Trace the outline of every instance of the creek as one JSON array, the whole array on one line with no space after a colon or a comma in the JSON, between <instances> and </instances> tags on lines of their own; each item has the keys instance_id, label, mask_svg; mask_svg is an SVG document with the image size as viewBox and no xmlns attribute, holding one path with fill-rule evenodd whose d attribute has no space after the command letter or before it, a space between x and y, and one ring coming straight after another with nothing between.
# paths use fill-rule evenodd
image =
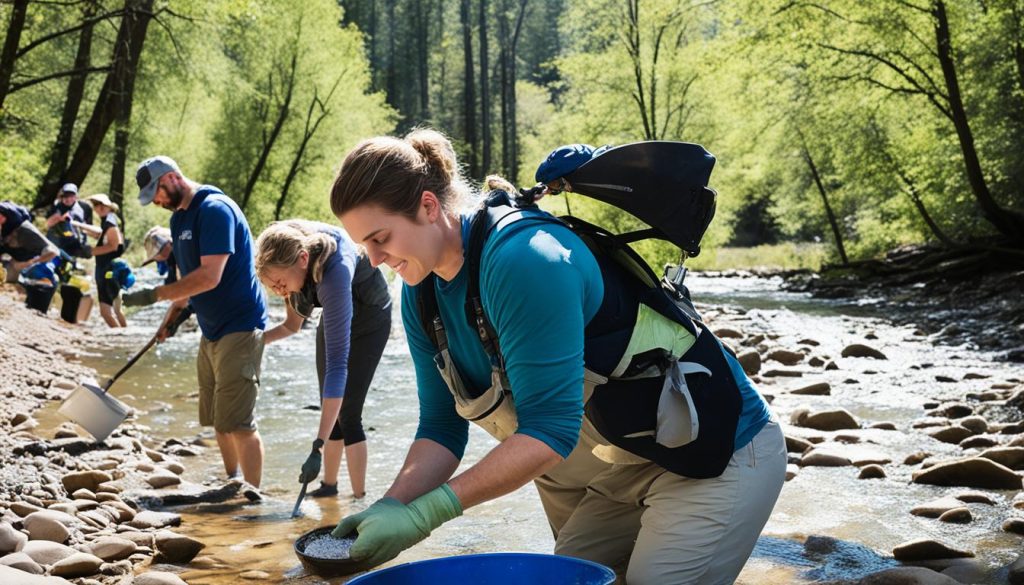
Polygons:
<instances>
[{"instance_id":1,"label":"creek","mask_svg":"<svg viewBox=\"0 0 1024 585\"><path fill-rule=\"evenodd\" d=\"M336 523L342 516L360 510L384 493L399 468L416 430L417 404L413 369L396 309L392 335L367 398L364 413L370 455L366 498L351 499L344 465L339 480L340 498L305 499L300 519L288 519L299 488L297 477L318 424L316 376L314 362L314 326L266 348L257 416L266 451L262 490L267 499L258 504L206 505L174 510L184 517L179 531L207 543L201 554L213 558L201 568L187 567L181 576L193 585L236 583L243 572L263 571L268 581L300 584L325 582L303 570L291 548L296 537L313 528ZM780 291L779 280L735 277L710 278L692 273L686 282L713 325L776 335L779 346L790 347L806 337L820 342L814 352L837 360L840 370L808 372L802 379L764 378L762 391L776 396L773 409L784 424L797 406L846 408L865 424L887 420L903 430L924 414L924 402L987 389L996 380L1022 377L1019 366L994 362L989 355L961 347L937 346L908 326L893 326L885 319L888 308L884 300L845 304ZM853 579L897 563L891 559L892 546L913 538L932 537L975 551L983 562L995 568L1013 560L1020 551L1021 537L999 531L1006 506L972 508L976 520L963 526L910 515L911 507L949 493L949 489L910 483L911 468L900 464L908 454L924 449L936 455L956 455L960 448L935 441L922 434L862 429L856 432L866 445L891 457L887 480L857 480L855 467L805 467L785 486L774 513L739 583L805 583ZM211 433L198 427L194 360L200 334L193 327L157 347L116 383L111 392L138 409L138 419L156 439L206 437L213 445ZM532 484L495 501L484 503L444 526L389 564L452 555L500 551L551 552L553 541ZM133 313L129 329L103 334L114 349L82 360L103 378L112 374L152 333L165 309L156 306ZM215 445L194 458L185 458L185 480L221 484L225 477ZM889 360L839 359L842 346L865 339L888 354ZM473 425L463 468L480 459L496 443ZM824 380L833 385L833 396L787 396L784 389ZM826 535L839 540L823 550L810 550L803 542L810 535ZM283 306L275 299L271 307L271 323L283 318ZM42 425L58 423L51 410L37 414ZM961 381L954 384L937 384L937 374ZM963 380L966 372L982 373L990 378ZM1012 492L990 492L997 500L1012 498ZM787 426L787 433L805 430Z\"/></svg>"}]
</instances>

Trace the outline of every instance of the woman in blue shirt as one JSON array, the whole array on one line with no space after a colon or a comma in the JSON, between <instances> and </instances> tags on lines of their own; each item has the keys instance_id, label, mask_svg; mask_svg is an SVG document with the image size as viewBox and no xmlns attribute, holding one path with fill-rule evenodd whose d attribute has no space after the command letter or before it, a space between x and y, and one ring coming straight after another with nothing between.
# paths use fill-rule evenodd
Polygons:
<instances>
[{"instance_id":1,"label":"woman in blue shirt","mask_svg":"<svg viewBox=\"0 0 1024 585\"><path fill-rule=\"evenodd\" d=\"M452 143L435 131L418 130L403 138L379 137L362 142L346 157L331 190L332 209L356 242L364 246L373 265L388 264L403 280L402 316L416 371L420 408L419 428L402 470L384 497L364 511L344 518L334 532L337 537L358 529L351 557L379 564L397 555L470 506L504 495L534 480L556 541L555 552L606 563L633 585L669 583L728 583L739 574L769 516L783 484L786 458L783 436L761 396L709 332L700 347L712 346L737 398L734 436L726 437L724 470L719 476L701 479L674 474L660 465L614 445L599 432L586 405L597 388L609 380L595 380L584 367L584 331L602 305L606 288L594 253L568 227L549 221L518 221L493 232L482 245L478 277L480 302L500 345L499 368L483 346L476 328L466 317L468 271L465 262L471 217L459 212L469 190L460 177ZM681 325L642 311L647 339L654 347L678 349L676 359L698 343ZM464 452L470 419L502 442L481 460L459 475L454 475ZM425 291L435 298L444 343L434 343L420 321ZM619 414L603 412L604 422Z\"/></svg>"},{"instance_id":2,"label":"woman in blue shirt","mask_svg":"<svg viewBox=\"0 0 1024 585\"><path fill-rule=\"evenodd\" d=\"M320 421L311 454L302 468L299 481L306 484L319 476L322 449L325 462L324 479L311 496L322 497L338 495L337 478L343 452L348 461L348 472L354 497L364 497L367 462L367 446L361 418L364 401L390 332L391 299L383 275L368 262L343 230L327 224L298 220L273 222L256 240L256 273L266 287L286 299L286 319L263 335L267 344L298 332L304 320L309 318L314 307L323 309L317 330L316 363L322 405Z\"/></svg>"}]
</instances>

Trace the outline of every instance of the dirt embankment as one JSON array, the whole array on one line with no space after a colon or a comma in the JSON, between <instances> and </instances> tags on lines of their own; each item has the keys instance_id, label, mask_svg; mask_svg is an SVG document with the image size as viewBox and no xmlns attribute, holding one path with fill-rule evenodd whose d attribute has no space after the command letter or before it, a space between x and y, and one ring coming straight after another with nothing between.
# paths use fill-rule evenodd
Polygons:
<instances>
[{"instance_id":1,"label":"dirt embankment","mask_svg":"<svg viewBox=\"0 0 1024 585\"><path fill-rule=\"evenodd\" d=\"M201 564L203 543L167 529L182 522L178 514L143 509L147 506L170 504L177 498L183 503L203 499L226 499L244 494L246 487L234 482L213 491L183 484L178 476L185 470L178 458L196 454L203 446L173 440L154 442L131 417L104 443L98 444L69 422L54 429L39 425L34 415L47 404L64 399L75 387L79 378L96 374L72 360L86 348L100 345L86 330L30 311L7 291L0 294L0 460L0 583L107 585L185 584L177 574L185 563Z\"/></svg>"}]
</instances>

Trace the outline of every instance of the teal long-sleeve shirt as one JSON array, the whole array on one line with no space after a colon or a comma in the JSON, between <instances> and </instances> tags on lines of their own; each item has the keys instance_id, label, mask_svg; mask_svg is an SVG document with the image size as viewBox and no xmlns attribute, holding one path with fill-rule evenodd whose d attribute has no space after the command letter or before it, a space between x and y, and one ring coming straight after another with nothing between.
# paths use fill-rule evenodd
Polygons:
<instances>
[{"instance_id":1,"label":"teal long-sleeve shirt","mask_svg":"<svg viewBox=\"0 0 1024 585\"><path fill-rule=\"evenodd\" d=\"M586 245L569 229L558 224L521 221L490 236L481 254L480 289L483 308L499 336L518 419L518 433L538 439L565 458L576 444L583 416L582 394L584 373L584 327L598 311L605 291L598 264ZM416 373L420 408L420 419L416 438L428 438L446 447L461 460L468 438L468 422L457 415L453 397L438 372L433 359L437 350L421 326L415 288L405 285L402 294L402 317ZM450 354L469 391L481 394L491 383L491 365L475 330L469 324L464 313L468 273L465 265L451 282L435 279L437 302L448 338ZM462 217L463 246L468 242L470 217Z\"/></svg>"}]
</instances>

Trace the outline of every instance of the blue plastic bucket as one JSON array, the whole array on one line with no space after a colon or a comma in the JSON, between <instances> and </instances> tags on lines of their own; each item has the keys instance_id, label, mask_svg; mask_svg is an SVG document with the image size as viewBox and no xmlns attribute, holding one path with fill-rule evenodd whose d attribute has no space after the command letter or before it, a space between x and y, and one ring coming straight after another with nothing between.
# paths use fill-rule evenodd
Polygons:
<instances>
[{"instance_id":1,"label":"blue plastic bucket","mask_svg":"<svg viewBox=\"0 0 1024 585\"><path fill-rule=\"evenodd\" d=\"M348 581L347 585L421 585L461 583L479 585L609 585L615 581L615 575L612 570L598 563L570 557L543 554L523 553L491 553L449 557L412 562L368 573Z\"/></svg>"}]
</instances>

